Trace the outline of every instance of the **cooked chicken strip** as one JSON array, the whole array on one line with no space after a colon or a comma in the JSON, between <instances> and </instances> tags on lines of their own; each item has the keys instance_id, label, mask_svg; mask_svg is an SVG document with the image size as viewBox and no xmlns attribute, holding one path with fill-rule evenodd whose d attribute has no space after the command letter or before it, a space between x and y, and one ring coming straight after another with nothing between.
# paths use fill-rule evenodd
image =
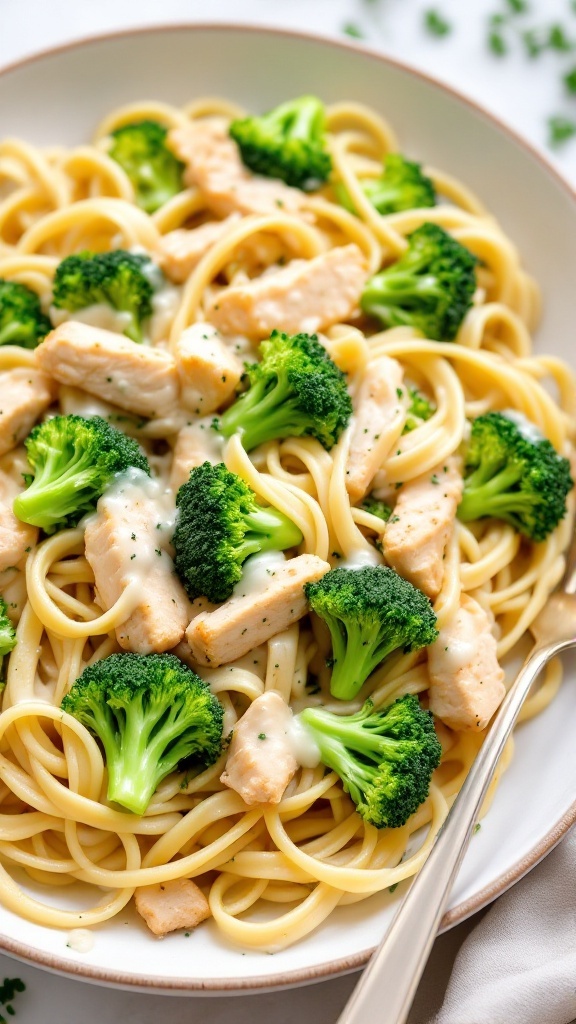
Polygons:
<instances>
[{"instance_id":1,"label":"cooked chicken strip","mask_svg":"<svg viewBox=\"0 0 576 1024\"><path fill-rule=\"evenodd\" d=\"M240 220L239 216L234 214L221 221L208 222L192 229L177 229L169 232L160 239L158 250L158 261L166 274L173 282L180 283L186 281L189 276L206 253L211 249L213 245L226 235L232 225Z\"/></svg>"},{"instance_id":2,"label":"cooked chicken strip","mask_svg":"<svg viewBox=\"0 0 576 1024\"><path fill-rule=\"evenodd\" d=\"M178 434L174 450L170 479L170 487L175 493L183 483L187 481L191 470L207 461L214 465L222 461L223 440L222 436L212 429L209 420L199 420L181 429Z\"/></svg>"},{"instance_id":3,"label":"cooked chicken strip","mask_svg":"<svg viewBox=\"0 0 576 1024\"><path fill-rule=\"evenodd\" d=\"M368 492L373 479L401 434L406 417L405 390L402 386L403 370L397 360L384 356L368 362L362 382L354 401L354 417L347 464L346 486L353 505Z\"/></svg>"},{"instance_id":4,"label":"cooked chicken strip","mask_svg":"<svg viewBox=\"0 0 576 1024\"><path fill-rule=\"evenodd\" d=\"M181 384L181 402L184 407L198 415L206 415L213 412L227 402L233 394L243 372L242 364L221 339L215 328L211 324L197 323L184 330L177 343L175 351L176 364Z\"/></svg>"},{"instance_id":5,"label":"cooked chicken strip","mask_svg":"<svg viewBox=\"0 0 576 1024\"><path fill-rule=\"evenodd\" d=\"M184 179L187 186L198 186L210 208L219 216L224 217L237 211L244 215L255 214L274 214L281 210L295 213L300 207L304 198L302 193L278 180L253 175L243 164L236 144L228 135L228 123L225 118L212 117L197 120L183 127L174 128L169 134L168 141L171 149L186 165Z\"/></svg>"},{"instance_id":6,"label":"cooked chicken strip","mask_svg":"<svg viewBox=\"0 0 576 1024\"><path fill-rule=\"evenodd\" d=\"M272 690L264 693L253 702L234 727L225 769L220 781L237 792L248 805L263 803L278 804L297 767L297 762L293 754L289 731L293 715L289 707L278 693Z\"/></svg>"},{"instance_id":7,"label":"cooked chicken strip","mask_svg":"<svg viewBox=\"0 0 576 1024\"><path fill-rule=\"evenodd\" d=\"M477 601L467 595L463 595L459 609L451 620L442 628L436 641L428 649L430 678L429 699L430 710L451 728L457 730L484 730L505 696L504 673L497 661L497 645L491 630L490 618Z\"/></svg>"},{"instance_id":8,"label":"cooked chicken strip","mask_svg":"<svg viewBox=\"0 0 576 1024\"><path fill-rule=\"evenodd\" d=\"M12 507L14 499L23 490L9 474L0 470L0 573L16 565L28 550L35 545L38 534L37 528L21 521L13 514Z\"/></svg>"},{"instance_id":9,"label":"cooked chicken strip","mask_svg":"<svg viewBox=\"0 0 576 1024\"><path fill-rule=\"evenodd\" d=\"M55 398L55 384L46 374L30 367L19 367L11 370L3 370L0 376L0 456L17 446L28 434L36 422Z\"/></svg>"},{"instance_id":10,"label":"cooked chicken strip","mask_svg":"<svg viewBox=\"0 0 576 1024\"><path fill-rule=\"evenodd\" d=\"M452 532L457 507L461 498L463 485L458 459L453 456L428 472L404 485L401 490L393 513L386 526L383 538L383 550L386 560L391 567L421 590L433 601L441 590L444 574L444 553Z\"/></svg>"},{"instance_id":11,"label":"cooked chicken strip","mask_svg":"<svg viewBox=\"0 0 576 1024\"><path fill-rule=\"evenodd\" d=\"M211 915L208 901L200 889L192 880L182 878L142 887L136 888L134 894L135 905L138 912L144 919L150 930L159 937L178 929L192 929Z\"/></svg>"},{"instance_id":12,"label":"cooked chicken strip","mask_svg":"<svg viewBox=\"0 0 576 1024\"><path fill-rule=\"evenodd\" d=\"M133 579L138 579L141 585L137 604L127 620L116 628L117 641L124 649L142 654L167 651L181 641L190 618L190 606L182 587L174 574L172 559L162 547L164 530L157 525L162 524L162 509L146 489L153 484L134 482L136 470L131 479L128 475L99 499L96 513L88 518L85 533L86 557L93 570L99 602L106 611L116 602Z\"/></svg>"},{"instance_id":13,"label":"cooked chicken strip","mask_svg":"<svg viewBox=\"0 0 576 1024\"><path fill-rule=\"evenodd\" d=\"M79 388L119 407L147 418L160 418L173 412L178 400L179 384L175 361L168 353L146 345L136 343L120 335L75 321L67 321L51 332L36 350L36 357L39 367L60 383Z\"/></svg>"},{"instance_id":14,"label":"cooked chicken strip","mask_svg":"<svg viewBox=\"0 0 576 1024\"><path fill-rule=\"evenodd\" d=\"M350 316L357 306L367 275L367 263L359 247L353 244L334 248L309 260L294 260L280 270L268 272L243 284L235 285L222 290L215 296L206 311L206 317L225 335L241 334L253 340L268 337L275 328L290 334L322 330Z\"/></svg>"},{"instance_id":15,"label":"cooked chicken strip","mask_svg":"<svg viewBox=\"0 0 576 1024\"><path fill-rule=\"evenodd\" d=\"M234 661L297 621L306 613L307 603L303 589L304 584L318 579L329 570L330 565L314 555L302 554L274 567L274 573L260 591L235 595L214 611L202 613L194 618L185 632L195 660L201 665L216 666Z\"/></svg>"}]
</instances>

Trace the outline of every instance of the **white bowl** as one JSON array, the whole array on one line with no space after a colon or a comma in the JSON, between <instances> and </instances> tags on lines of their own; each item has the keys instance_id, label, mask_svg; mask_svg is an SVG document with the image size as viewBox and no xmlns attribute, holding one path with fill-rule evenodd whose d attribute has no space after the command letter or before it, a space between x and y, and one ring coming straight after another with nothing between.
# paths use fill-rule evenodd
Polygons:
<instances>
[{"instance_id":1,"label":"white bowl","mask_svg":"<svg viewBox=\"0 0 576 1024\"><path fill-rule=\"evenodd\" d=\"M573 193L542 158L480 108L415 71L359 47L292 33L240 27L183 25L114 35L60 48L5 70L0 76L0 138L13 134L41 145L88 142L97 123L114 107L140 99L158 99L179 104L201 94L226 96L258 111L296 94L316 93L328 102L345 99L368 103L390 119L406 152L455 175L475 191L519 247L525 266L543 286L544 314L537 340L538 348L574 361L572 342L574 271L576 264L576 206ZM130 913L96 929L92 951L79 954L66 947L66 934L34 925L0 908L0 950L52 970L106 984L171 991L225 992L301 984L361 967L389 921L395 901L386 892L363 903L337 910L318 931L291 949L272 955L241 951L224 942L208 924L188 938L178 934L157 944ZM564 725L576 716L576 689L571 671L558 697L542 715L517 730L515 755L479 834L472 841L443 923L445 928L465 918L511 885L550 850L576 819L576 761L571 733Z\"/></svg>"}]
</instances>

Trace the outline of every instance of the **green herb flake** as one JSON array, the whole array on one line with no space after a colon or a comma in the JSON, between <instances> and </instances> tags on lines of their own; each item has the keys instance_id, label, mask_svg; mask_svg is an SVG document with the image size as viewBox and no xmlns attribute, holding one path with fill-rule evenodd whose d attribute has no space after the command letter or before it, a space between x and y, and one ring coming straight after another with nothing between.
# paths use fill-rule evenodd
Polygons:
<instances>
[{"instance_id":1,"label":"green herb flake","mask_svg":"<svg viewBox=\"0 0 576 1024\"><path fill-rule=\"evenodd\" d=\"M343 25L341 29L342 33L354 39L362 39L365 37L362 29L357 23L353 22L348 22Z\"/></svg>"},{"instance_id":2,"label":"green herb flake","mask_svg":"<svg viewBox=\"0 0 576 1024\"><path fill-rule=\"evenodd\" d=\"M547 123L548 127L548 140L551 147L556 148L563 145L576 135L576 122L562 115L556 115L549 118Z\"/></svg>"},{"instance_id":3,"label":"green herb flake","mask_svg":"<svg viewBox=\"0 0 576 1024\"><path fill-rule=\"evenodd\" d=\"M568 92L572 94L576 94L576 65L572 70L566 73L563 77L563 81L566 88Z\"/></svg>"},{"instance_id":4,"label":"green herb flake","mask_svg":"<svg viewBox=\"0 0 576 1024\"><path fill-rule=\"evenodd\" d=\"M261 740L266 740L267 738L267 737L266 733L262 732L258 734L258 739Z\"/></svg>"},{"instance_id":5,"label":"green herb flake","mask_svg":"<svg viewBox=\"0 0 576 1024\"><path fill-rule=\"evenodd\" d=\"M438 37L443 37L451 33L452 29L452 24L436 9L431 8L424 12L424 26L429 33Z\"/></svg>"},{"instance_id":6,"label":"green herb flake","mask_svg":"<svg viewBox=\"0 0 576 1024\"><path fill-rule=\"evenodd\" d=\"M492 29L488 34L487 41L488 47L494 55L500 57L506 55L508 51L508 45L502 33L494 29Z\"/></svg>"}]
</instances>

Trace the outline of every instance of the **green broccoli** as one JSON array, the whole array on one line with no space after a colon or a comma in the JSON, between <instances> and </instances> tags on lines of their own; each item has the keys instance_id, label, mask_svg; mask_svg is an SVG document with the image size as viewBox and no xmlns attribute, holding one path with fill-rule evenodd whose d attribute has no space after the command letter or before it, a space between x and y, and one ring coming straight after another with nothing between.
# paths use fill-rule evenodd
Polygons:
<instances>
[{"instance_id":1,"label":"green broccoli","mask_svg":"<svg viewBox=\"0 0 576 1024\"><path fill-rule=\"evenodd\" d=\"M326 622L332 638L332 657L330 661L333 669L330 687L333 696L342 700L352 700L372 671L390 654L400 648L405 654L427 646L437 639L436 618L429 600L424 594L390 568L382 566L368 566L357 569L338 568L331 570L316 582L305 584L304 590L312 610Z\"/></svg>"},{"instance_id":2,"label":"green broccoli","mask_svg":"<svg viewBox=\"0 0 576 1024\"><path fill-rule=\"evenodd\" d=\"M111 144L107 154L123 168L133 185L137 204L150 215L183 189L182 177L184 166L174 155L166 144L167 128L155 120L143 120L138 122L126 124L111 133Z\"/></svg>"},{"instance_id":3,"label":"green broccoli","mask_svg":"<svg viewBox=\"0 0 576 1024\"><path fill-rule=\"evenodd\" d=\"M425 223L408 236L408 248L400 259L368 280L361 297L361 308L387 327L406 325L420 330L426 338L444 341L453 341L466 312L470 308L476 287L475 270L477 260L474 255L439 226L431 223Z\"/></svg>"},{"instance_id":4,"label":"green broccoli","mask_svg":"<svg viewBox=\"0 0 576 1024\"><path fill-rule=\"evenodd\" d=\"M238 431L242 431L242 444L247 451L269 440L312 434L328 450L335 444L353 412L344 374L339 370L315 335L300 333L292 337L275 330L269 339L260 344L261 362L247 366L246 373L251 387L221 416L219 428L226 437Z\"/></svg>"},{"instance_id":5,"label":"green broccoli","mask_svg":"<svg viewBox=\"0 0 576 1024\"><path fill-rule=\"evenodd\" d=\"M361 508L385 522L387 522L392 514L392 507L370 494L361 502Z\"/></svg>"},{"instance_id":6,"label":"green broccoli","mask_svg":"<svg viewBox=\"0 0 576 1024\"><path fill-rule=\"evenodd\" d=\"M390 153L385 158L382 174L377 178L367 178L360 182L362 190L367 198L380 214L385 215L416 208L428 208L436 205L434 186L431 180L423 172L419 163L407 160L401 153ZM341 182L336 189L338 201L352 213L356 212L347 190Z\"/></svg>"},{"instance_id":7,"label":"green broccoli","mask_svg":"<svg viewBox=\"0 0 576 1024\"><path fill-rule=\"evenodd\" d=\"M292 521L274 507L261 507L251 488L237 475L227 470L224 464L213 465L207 462L192 470L188 481L180 487L176 499L178 513L173 539L175 568L191 599L205 594L211 602L220 602L227 599L242 576L242 565L248 557L261 551L282 550L298 545L302 540L302 533Z\"/></svg>"},{"instance_id":8,"label":"green broccoli","mask_svg":"<svg viewBox=\"0 0 576 1024\"><path fill-rule=\"evenodd\" d=\"M77 719L100 740L104 748L108 777L108 799L139 815L143 814L160 782L186 758L206 766L216 762L221 750L223 719L222 707L205 682L173 655L120 653L112 655L85 668L61 703L62 709Z\"/></svg>"},{"instance_id":9,"label":"green broccoli","mask_svg":"<svg viewBox=\"0 0 576 1024\"><path fill-rule=\"evenodd\" d=\"M19 346L33 350L52 328L52 324L48 318L42 311L39 298L35 292L26 286L17 282L0 278L0 345L6 344Z\"/></svg>"},{"instance_id":10,"label":"green broccoli","mask_svg":"<svg viewBox=\"0 0 576 1024\"><path fill-rule=\"evenodd\" d=\"M87 419L77 415L57 415L34 427L25 442L28 460L34 472L26 477L29 487L14 499L13 511L20 520L41 527L48 535L64 528L75 526L86 513L94 509L99 497L112 481L115 474L123 473L132 468L150 475L148 461L136 442L98 416Z\"/></svg>"},{"instance_id":11,"label":"green broccoli","mask_svg":"<svg viewBox=\"0 0 576 1024\"><path fill-rule=\"evenodd\" d=\"M122 333L137 343L143 342L143 322L153 313L153 294L162 281L161 271L148 256L119 249L103 253L84 252L67 257L58 265L54 279L53 296L54 305L71 313L95 304L103 303L126 315L127 325Z\"/></svg>"},{"instance_id":12,"label":"green broccoli","mask_svg":"<svg viewBox=\"0 0 576 1024\"><path fill-rule=\"evenodd\" d=\"M282 104L260 116L251 116L233 121L230 126L230 135L238 145L244 164L256 173L283 180L289 185L308 191L318 188L328 177L331 171L331 158L325 147L325 112L323 103L315 96L303 96Z\"/></svg>"},{"instance_id":13,"label":"green broccoli","mask_svg":"<svg viewBox=\"0 0 576 1024\"><path fill-rule=\"evenodd\" d=\"M338 774L362 817L377 828L402 826L428 796L432 773L440 764L441 746L436 735L431 713L422 709L416 696L406 694L387 707L375 710L369 699L357 714L340 716L319 708L307 708L298 715L298 720L318 746L322 763Z\"/></svg>"},{"instance_id":14,"label":"green broccoli","mask_svg":"<svg viewBox=\"0 0 576 1024\"><path fill-rule=\"evenodd\" d=\"M535 426L515 411L487 413L474 420L465 459L465 476L463 497L457 511L458 519L466 522L488 516L504 520L512 525L518 532L535 541L543 541L566 514L566 497L573 485L569 461L558 454L552 444L540 434Z\"/></svg>"},{"instance_id":15,"label":"green broccoli","mask_svg":"<svg viewBox=\"0 0 576 1024\"><path fill-rule=\"evenodd\" d=\"M410 432L415 429L430 418L436 410L436 406L416 388L409 388L408 393L410 400L405 424L403 430L403 434Z\"/></svg>"},{"instance_id":16,"label":"green broccoli","mask_svg":"<svg viewBox=\"0 0 576 1024\"><path fill-rule=\"evenodd\" d=\"M16 644L16 633L12 622L8 615L8 606L4 599L0 596L0 691L5 687L5 672L3 663L5 658L14 648Z\"/></svg>"}]
</instances>

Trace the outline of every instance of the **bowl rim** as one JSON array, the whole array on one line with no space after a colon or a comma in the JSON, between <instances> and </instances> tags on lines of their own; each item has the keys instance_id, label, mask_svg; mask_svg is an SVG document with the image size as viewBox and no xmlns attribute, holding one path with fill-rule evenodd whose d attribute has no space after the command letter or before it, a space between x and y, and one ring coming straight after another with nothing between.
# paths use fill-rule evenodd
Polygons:
<instances>
[{"instance_id":1,"label":"bowl rim","mask_svg":"<svg viewBox=\"0 0 576 1024\"><path fill-rule=\"evenodd\" d=\"M0 78L45 59L99 44L153 34L188 31L209 32L235 32L290 38L355 53L413 76L454 99L490 123L527 153L575 203L576 190L541 150L512 127L473 98L406 61L382 53L365 43L335 38L310 31L268 25L226 21L173 21L175 22L123 28L78 37L61 44L47 47L0 66ZM229 995L235 992L270 991L323 981L362 969L368 961L375 947L309 967L286 970L270 975L254 975L244 978L192 979L184 977L141 976L77 962L43 951L37 951L23 942L0 935L0 951L38 967L70 978L124 989L170 993ZM576 799L563 815L535 846L509 869L471 897L447 911L441 920L439 934L461 923L496 899L531 870L557 845L576 822Z\"/></svg>"}]
</instances>

